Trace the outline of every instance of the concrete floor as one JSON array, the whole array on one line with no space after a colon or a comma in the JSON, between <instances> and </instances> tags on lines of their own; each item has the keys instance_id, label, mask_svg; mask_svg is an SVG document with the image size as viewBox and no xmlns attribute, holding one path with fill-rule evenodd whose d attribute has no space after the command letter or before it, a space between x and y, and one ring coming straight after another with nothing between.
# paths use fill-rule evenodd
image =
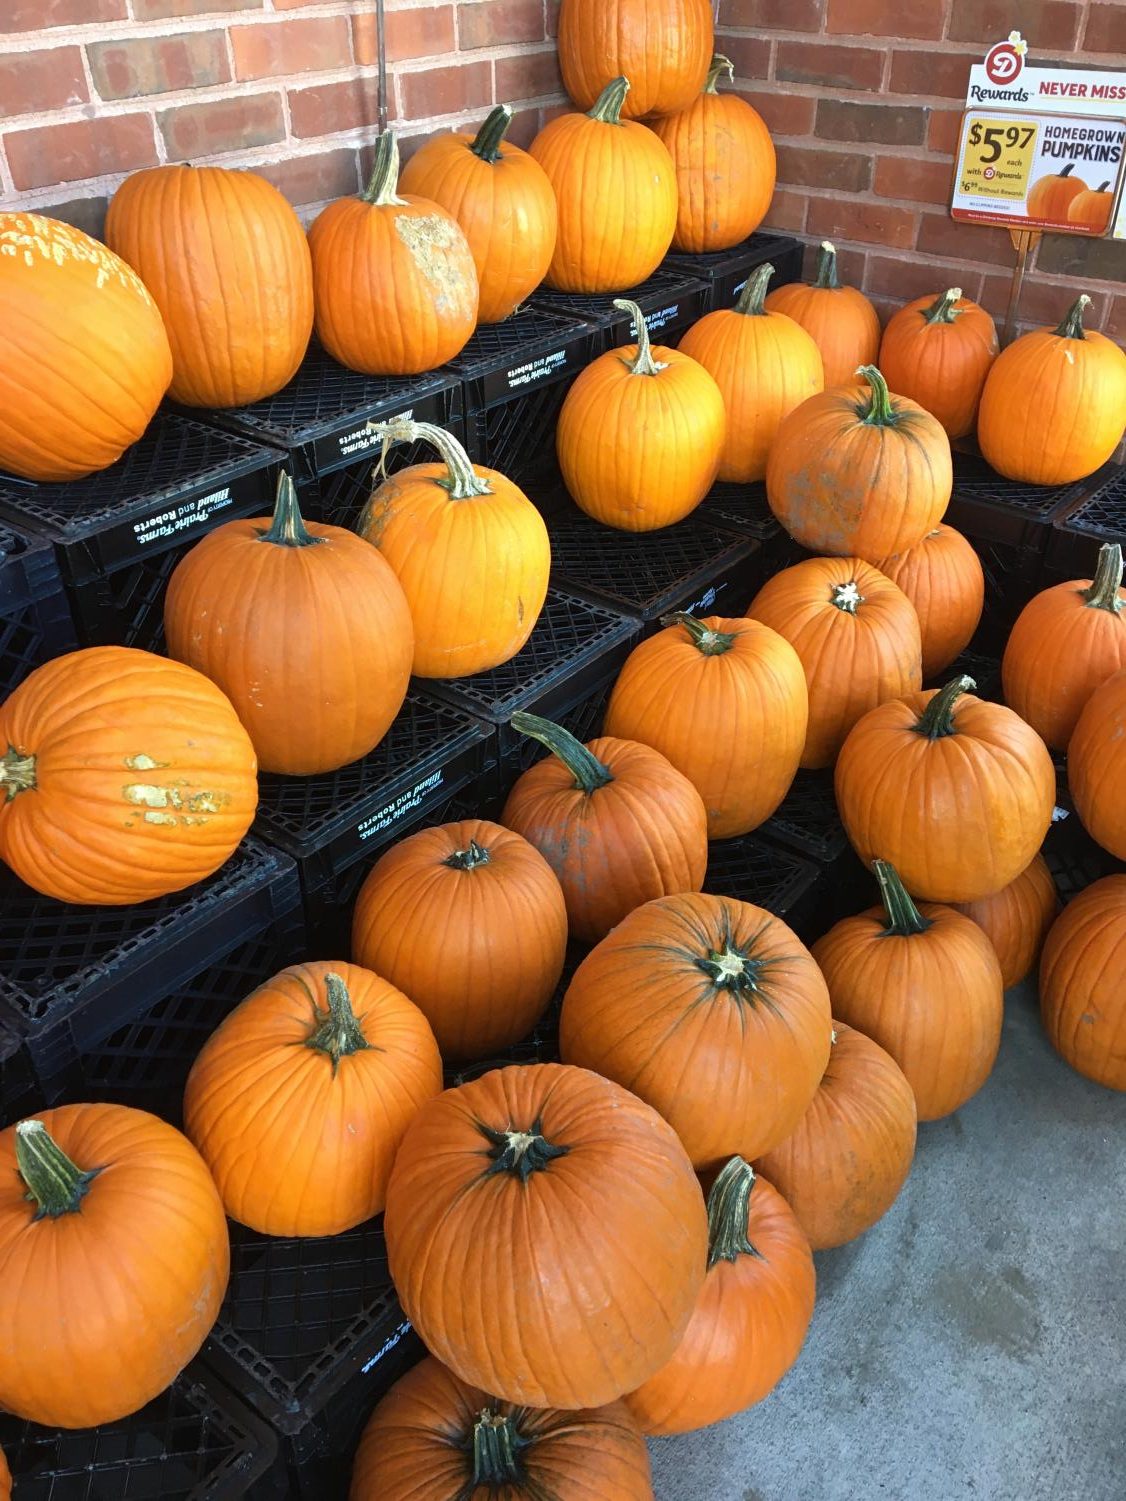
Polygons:
<instances>
[{"instance_id":1,"label":"concrete floor","mask_svg":"<svg viewBox=\"0 0 1126 1501\"><path fill-rule=\"evenodd\" d=\"M818 1304L803 1354L782 1384L759 1407L700 1433L651 1443L656 1501L1047 1501L1126 1501L1126 1097L1086 1082L1054 1055L1041 1031L1031 988L1008 995L1003 1045L995 1072L979 1095L951 1119L921 1127L915 1165L900 1198L884 1220L855 1244L818 1256Z\"/></svg>"}]
</instances>

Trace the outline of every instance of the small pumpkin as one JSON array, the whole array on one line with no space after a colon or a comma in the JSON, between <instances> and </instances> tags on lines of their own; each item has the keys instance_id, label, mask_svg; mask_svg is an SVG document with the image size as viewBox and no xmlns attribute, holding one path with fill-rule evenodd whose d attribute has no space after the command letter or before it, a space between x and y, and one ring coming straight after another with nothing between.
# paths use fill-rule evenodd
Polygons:
<instances>
[{"instance_id":1,"label":"small pumpkin","mask_svg":"<svg viewBox=\"0 0 1126 1501\"><path fill-rule=\"evenodd\" d=\"M255 754L249 737L222 691L194 669L134 648L108 646L83 649L54 659L29 674L0 709L0 856L28 886L60 901L98 905L131 905L178 891L209 876L228 859L252 823L258 800Z\"/></svg>"},{"instance_id":2,"label":"small pumpkin","mask_svg":"<svg viewBox=\"0 0 1126 1501\"><path fill-rule=\"evenodd\" d=\"M602 737L583 745L559 724L519 710L512 717L512 727L545 745L552 754L523 773L508 795L501 821L530 842L547 860L563 888L571 937L587 944L597 943L632 910L657 897L702 889L707 865L707 815L701 796L692 783L659 752L637 742Z\"/></svg>"},{"instance_id":3,"label":"small pumpkin","mask_svg":"<svg viewBox=\"0 0 1126 1501\"><path fill-rule=\"evenodd\" d=\"M515 656L527 641L538 620L546 598L550 568L550 545L544 520L522 491L499 472L473 463L453 435L435 426L401 417L372 427L386 448L397 442L424 442L438 450L441 462L413 465L386 478L368 500L357 527L359 535L379 549L396 574L407 598L414 626L413 673L425 678L460 677L494 668Z\"/></svg>"},{"instance_id":4,"label":"small pumpkin","mask_svg":"<svg viewBox=\"0 0 1126 1501\"><path fill-rule=\"evenodd\" d=\"M638 345L608 351L586 368L571 385L559 414L555 445L565 486L582 511L604 524L628 531L651 531L680 521L698 506L714 484L724 446L727 420L723 396L709 372L682 352L660 346L652 348L644 315L634 302L615 298L613 306L631 314L638 333Z\"/></svg>"},{"instance_id":5,"label":"small pumpkin","mask_svg":"<svg viewBox=\"0 0 1126 1501\"><path fill-rule=\"evenodd\" d=\"M664 630L640 643L626 661L612 691L605 719L604 734L654 747L693 783L705 803L711 840L746 833L766 820L784 799L797 770L806 737L809 707L802 662L788 641L757 621L678 614L663 618Z\"/></svg>"},{"instance_id":6,"label":"small pumpkin","mask_svg":"<svg viewBox=\"0 0 1126 1501\"><path fill-rule=\"evenodd\" d=\"M940 295L919 297L896 312L885 328L880 346L879 366L890 388L917 403L939 421L951 439L961 437L973 431L982 391L989 371L1000 350L994 319L980 305L962 296L961 288L953 287Z\"/></svg>"},{"instance_id":7,"label":"small pumpkin","mask_svg":"<svg viewBox=\"0 0 1126 1501\"><path fill-rule=\"evenodd\" d=\"M704 84L713 47L714 28L710 0L564 0L559 16L558 46L560 65L567 94L582 108L588 108L616 75L628 76L635 86L623 112L627 119L670 115L689 106Z\"/></svg>"},{"instance_id":8,"label":"small pumpkin","mask_svg":"<svg viewBox=\"0 0 1126 1501\"><path fill-rule=\"evenodd\" d=\"M370 871L357 898L353 921L353 953L356 961L390 981L412 999L432 1026L443 1056L450 1058L488 1057L526 1036L546 1009L562 974L567 938L567 909L559 882L543 856L520 834L484 820L473 819L420 830L387 850Z\"/></svg>"},{"instance_id":9,"label":"small pumpkin","mask_svg":"<svg viewBox=\"0 0 1126 1501\"><path fill-rule=\"evenodd\" d=\"M398 193L399 155L395 135L387 130L377 138L373 172L364 193L334 201L321 211L309 230L314 289L316 335L330 355L353 370L372 375L409 375L431 370L456 357L476 329L480 289L472 251L459 222L435 201Z\"/></svg>"},{"instance_id":10,"label":"small pumpkin","mask_svg":"<svg viewBox=\"0 0 1126 1501\"><path fill-rule=\"evenodd\" d=\"M1126 784L1126 669L1104 681L1091 695L1082 711L1068 746L1068 781L1077 811L1085 827L1096 841L1120 860L1126 860L1126 803L1122 794Z\"/></svg>"},{"instance_id":11,"label":"small pumpkin","mask_svg":"<svg viewBox=\"0 0 1126 1501\"><path fill-rule=\"evenodd\" d=\"M876 363L880 344L880 322L875 307L859 289L839 283L836 248L831 241L822 241L820 249L817 274L813 284L794 282L775 288L766 298L767 310L789 316L811 335L822 356L825 388L854 384L857 367Z\"/></svg>"},{"instance_id":12,"label":"small pumpkin","mask_svg":"<svg viewBox=\"0 0 1126 1501\"><path fill-rule=\"evenodd\" d=\"M564 1061L597 1071L643 1098L673 1126L697 1169L715 1167L735 1151L752 1158L769 1150L793 1131L814 1095L829 1057L831 1018L824 982L808 951L786 924L752 903L690 893L656 899L631 913L582 961L565 994L560 1023L560 1051Z\"/></svg>"},{"instance_id":13,"label":"small pumpkin","mask_svg":"<svg viewBox=\"0 0 1126 1501\"><path fill-rule=\"evenodd\" d=\"M985 583L981 561L975 549L960 532L942 522L919 542L902 552L880 560L875 567L901 589L914 606L920 624L923 682L929 682L946 669L968 646L978 627L983 612Z\"/></svg>"},{"instance_id":14,"label":"small pumpkin","mask_svg":"<svg viewBox=\"0 0 1126 1501\"><path fill-rule=\"evenodd\" d=\"M1108 179L1094 189L1086 189L1072 198L1067 210L1067 219L1070 224L1080 225L1090 233L1096 235L1104 234L1108 228L1114 200L1114 192L1110 191L1111 183Z\"/></svg>"},{"instance_id":15,"label":"small pumpkin","mask_svg":"<svg viewBox=\"0 0 1126 1501\"><path fill-rule=\"evenodd\" d=\"M1045 174L1034 183L1028 194L1026 210L1029 218L1046 220L1061 223L1068 223L1070 206L1076 198L1088 191L1087 185L1083 179L1072 175L1077 163L1068 163L1059 174Z\"/></svg>"},{"instance_id":16,"label":"small pumpkin","mask_svg":"<svg viewBox=\"0 0 1126 1501\"><path fill-rule=\"evenodd\" d=\"M437 203L454 217L464 232L475 262L480 292L478 323L490 324L503 321L539 286L550 264L557 236L557 209L553 188L539 164L525 151L504 139L513 115L512 107L502 104L493 109L476 135L453 133L429 139L411 156L400 177L401 192Z\"/></svg>"},{"instance_id":17,"label":"small pumpkin","mask_svg":"<svg viewBox=\"0 0 1126 1501\"><path fill-rule=\"evenodd\" d=\"M990 938L1001 966L1004 988L1008 990L1022 981L1036 965L1046 936L1059 911L1059 899L1052 874L1042 854L1037 854L1025 871L994 895L973 902L952 904L956 909L976 922Z\"/></svg>"},{"instance_id":18,"label":"small pumpkin","mask_svg":"<svg viewBox=\"0 0 1126 1501\"><path fill-rule=\"evenodd\" d=\"M849 733L836 764L835 789L842 820L854 847L867 864L879 856L893 862L910 891L924 900L967 903L999 892L1027 868L1040 848L1051 821L1056 789L1054 766L1042 739L1011 710L970 696L974 681L963 675L942 688L882 704L862 717Z\"/></svg>"},{"instance_id":19,"label":"small pumpkin","mask_svg":"<svg viewBox=\"0 0 1126 1501\"><path fill-rule=\"evenodd\" d=\"M678 214L672 245L675 250L693 255L733 248L757 229L770 206L776 179L776 155L770 133L760 114L746 101L733 93L719 94L718 83L724 73L733 82L735 65L726 56L713 56L702 91L686 108L654 120L650 126L667 147L677 170Z\"/></svg>"},{"instance_id":20,"label":"small pumpkin","mask_svg":"<svg viewBox=\"0 0 1126 1501\"><path fill-rule=\"evenodd\" d=\"M69 1104L0 1132L0 1406L19 1417L53 1428L88 1428L129 1416L165 1390L200 1349L217 1316L230 1273L228 1232L218 1193L200 1156L182 1133L147 1112L109 1104Z\"/></svg>"},{"instance_id":21,"label":"small pumpkin","mask_svg":"<svg viewBox=\"0 0 1126 1501\"><path fill-rule=\"evenodd\" d=\"M568 113L555 117L536 136L529 150L552 184L558 208L558 235L546 279L548 286L566 292L613 292L635 287L655 271L669 250L677 220L677 188L675 167L664 144L649 129L621 116L631 85L624 75L608 83L588 113Z\"/></svg>"},{"instance_id":22,"label":"small pumpkin","mask_svg":"<svg viewBox=\"0 0 1126 1501\"><path fill-rule=\"evenodd\" d=\"M702 1428L731 1416L764 1399L794 1364L805 1340L814 1308L816 1277L810 1245L794 1213L781 1194L740 1157L735 1155L719 1172L708 1196L709 1245L707 1274L686 1333L671 1360L624 1402L647 1434L679 1434Z\"/></svg>"},{"instance_id":23,"label":"small pumpkin","mask_svg":"<svg viewBox=\"0 0 1126 1501\"><path fill-rule=\"evenodd\" d=\"M1122 957L1126 949L1126 875L1111 875L1091 884L1066 906L1047 936L1040 965L1041 1017L1050 1042L1066 1061L1085 1077L1108 1088L1126 1092L1126 993L1122 985Z\"/></svg>"},{"instance_id":24,"label":"small pumpkin","mask_svg":"<svg viewBox=\"0 0 1126 1501\"><path fill-rule=\"evenodd\" d=\"M674 1352L687 1326L705 1273L708 1222L696 1177L672 1128L650 1107L611 1081L582 1069L548 1064L496 1069L425 1104L408 1129L392 1172L384 1221L390 1270L404 1311L429 1350L465 1380L514 1404L572 1409L600 1406L643 1384Z\"/></svg>"},{"instance_id":25,"label":"small pumpkin","mask_svg":"<svg viewBox=\"0 0 1126 1501\"><path fill-rule=\"evenodd\" d=\"M783 419L770 453L765 475L769 508L793 538L815 553L859 557L871 563L914 546L940 523L949 503L953 481L950 441L938 421L915 402L889 392L884 376L873 365L859 368L868 388L836 388L809 399Z\"/></svg>"},{"instance_id":26,"label":"small pumpkin","mask_svg":"<svg viewBox=\"0 0 1126 1501\"><path fill-rule=\"evenodd\" d=\"M812 947L829 989L834 1015L865 1034L886 1051L903 1072L915 1096L919 1121L933 1121L952 1113L976 1094L991 1072L1000 1044L1003 1010L1003 985L999 960L987 935L973 920L950 907L930 902L916 908L893 864L877 859L873 864L884 906L841 920Z\"/></svg>"},{"instance_id":27,"label":"small pumpkin","mask_svg":"<svg viewBox=\"0 0 1126 1501\"><path fill-rule=\"evenodd\" d=\"M0 1449L0 1501L11 1501L12 1483L10 1471L4 1453Z\"/></svg>"},{"instance_id":28,"label":"small pumpkin","mask_svg":"<svg viewBox=\"0 0 1126 1501\"><path fill-rule=\"evenodd\" d=\"M628 1410L620 1403L579 1411L515 1407L467 1384L429 1356L396 1382L381 1400L364 1429L354 1462L349 1501L389 1501L409 1495L413 1501L450 1501L454 1497L504 1497L506 1501L616 1501L653 1501L648 1450Z\"/></svg>"},{"instance_id":29,"label":"small pumpkin","mask_svg":"<svg viewBox=\"0 0 1126 1501\"><path fill-rule=\"evenodd\" d=\"M1123 559L1120 543L1106 543L1100 549L1095 579L1061 583L1039 593L1024 607L1009 636L1002 663L1002 678L1005 700L1054 750L1066 750L1086 702L1105 680L1126 667L1126 589L1122 589Z\"/></svg>"},{"instance_id":30,"label":"small pumpkin","mask_svg":"<svg viewBox=\"0 0 1126 1501\"><path fill-rule=\"evenodd\" d=\"M35 214L0 212L0 321L6 334L0 348L0 468L29 480L65 482L106 468L144 434L172 378L172 354L159 309L141 280L123 260L75 227Z\"/></svg>"},{"instance_id":31,"label":"small pumpkin","mask_svg":"<svg viewBox=\"0 0 1126 1501\"><path fill-rule=\"evenodd\" d=\"M830 1061L814 1098L794 1132L756 1162L757 1170L769 1178L786 1200L814 1251L850 1243L874 1225L893 1205L907 1178L915 1155L917 1114L913 1088L892 1056L862 1032L834 1020Z\"/></svg>"},{"instance_id":32,"label":"small pumpkin","mask_svg":"<svg viewBox=\"0 0 1126 1501\"><path fill-rule=\"evenodd\" d=\"M273 395L291 380L305 355L313 325L313 285L309 243L294 209L273 185L253 171L185 164L161 166L129 175L112 197L106 219L106 243L142 277L161 311L171 344L174 369L169 395L188 406L213 408L240 406Z\"/></svg>"},{"instance_id":33,"label":"small pumpkin","mask_svg":"<svg viewBox=\"0 0 1126 1501\"><path fill-rule=\"evenodd\" d=\"M401 708L409 682L414 643L410 609L396 575L381 553L344 528L303 521L291 476L280 472L273 518L235 520L213 530L183 556L169 580L164 613L169 655L203 673L226 693L250 736L263 771L304 776L333 771L369 753L381 741Z\"/></svg>"},{"instance_id":34,"label":"small pumpkin","mask_svg":"<svg viewBox=\"0 0 1126 1501\"><path fill-rule=\"evenodd\" d=\"M726 435L718 473L720 481L745 483L764 479L768 456L787 415L824 387L824 371L820 353L812 338L794 320L766 308L763 297L775 268L767 263L753 271L733 309L710 312L690 328L680 341L680 351L698 362L711 374L722 393L727 413Z\"/></svg>"},{"instance_id":35,"label":"small pumpkin","mask_svg":"<svg viewBox=\"0 0 1126 1501\"><path fill-rule=\"evenodd\" d=\"M1090 299L1085 293L1079 297L1056 329L1044 328L1024 334L1006 348L992 366L984 388L978 420L978 440L989 465L1008 478L1032 484L1062 485L1088 476L1112 456L1126 426L1126 353L1105 335L1084 330L1082 320Z\"/></svg>"}]
</instances>

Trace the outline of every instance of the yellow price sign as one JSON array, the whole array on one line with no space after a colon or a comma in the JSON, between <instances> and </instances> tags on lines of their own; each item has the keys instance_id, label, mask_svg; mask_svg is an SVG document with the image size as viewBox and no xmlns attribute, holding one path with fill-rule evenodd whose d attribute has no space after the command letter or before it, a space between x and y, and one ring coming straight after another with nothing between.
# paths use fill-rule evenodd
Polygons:
<instances>
[{"instance_id":1,"label":"yellow price sign","mask_svg":"<svg viewBox=\"0 0 1126 1501\"><path fill-rule=\"evenodd\" d=\"M1035 158L1040 122L1034 120L998 119L995 115L968 120L957 178L957 188L961 193L979 198L1022 200L1027 196L1030 175Z\"/></svg>"}]
</instances>

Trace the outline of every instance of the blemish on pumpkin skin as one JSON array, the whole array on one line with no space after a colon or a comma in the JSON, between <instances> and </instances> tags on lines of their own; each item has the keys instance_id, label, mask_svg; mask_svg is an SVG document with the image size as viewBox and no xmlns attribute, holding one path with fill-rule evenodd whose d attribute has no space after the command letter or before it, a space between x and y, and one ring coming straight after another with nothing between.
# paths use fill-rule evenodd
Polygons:
<instances>
[{"instance_id":1,"label":"blemish on pumpkin skin","mask_svg":"<svg viewBox=\"0 0 1126 1501\"><path fill-rule=\"evenodd\" d=\"M447 253L456 247L461 236L457 226L443 215L406 216L400 215L394 219L395 231L409 252L416 266L436 290L436 307L441 312L451 311L469 313L468 289L465 281L451 262Z\"/></svg>"},{"instance_id":2,"label":"blemish on pumpkin skin","mask_svg":"<svg viewBox=\"0 0 1126 1501\"><path fill-rule=\"evenodd\" d=\"M177 819L173 814L150 810L144 813L144 823L151 825L169 826L176 827Z\"/></svg>"},{"instance_id":3,"label":"blemish on pumpkin skin","mask_svg":"<svg viewBox=\"0 0 1126 1501\"><path fill-rule=\"evenodd\" d=\"M123 786L123 795L126 801L134 805L155 808L166 808L170 801L168 789L151 784L134 783Z\"/></svg>"},{"instance_id":4,"label":"blemish on pumpkin skin","mask_svg":"<svg viewBox=\"0 0 1126 1501\"><path fill-rule=\"evenodd\" d=\"M139 754L132 756L126 757L124 763L128 769L136 771L149 771L166 767L171 763L159 761L145 754Z\"/></svg>"}]
</instances>

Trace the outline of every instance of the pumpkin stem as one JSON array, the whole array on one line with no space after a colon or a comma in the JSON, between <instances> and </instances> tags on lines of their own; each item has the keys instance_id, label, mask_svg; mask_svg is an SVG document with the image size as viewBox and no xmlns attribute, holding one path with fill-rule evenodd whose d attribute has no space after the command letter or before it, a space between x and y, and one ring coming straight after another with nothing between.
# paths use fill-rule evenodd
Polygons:
<instances>
[{"instance_id":1,"label":"pumpkin stem","mask_svg":"<svg viewBox=\"0 0 1126 1501\"><path fill-rule=\"evenodd\" d=\"M317 544L325 540L309 533L300 511L296 489L290 475L283 469L279 474L276 495L276 503L270 527L260 534L259 540L287 547L299 548Z\"/></svg>"},{"instance_id":2,"label":"pumpkin stem","mask_svg":"<svg viewBox=\"0 0 1126 1501\"><path fill-rule=\"evenodd\" d=\"M638 342L637 352L632 362L626 362L631 374L637 375L655 376L668 367L666 364L655 361L652 356L650 338L645 318L638 305L628 299L617 298L612 301L614 307L631 315L637 330Z\"/></svg>"},{"instance_id":3,"label":"pumpkin stem","mask_svg":"<svg viewBox=\"0 0 1126 1501\"><path fill-rule=\"evenodd\" d=\"M491 1145L487 1153L493 1163L486 1171L486 1177L506 1171L526 1182L533 1172L546 1170L551 1162L567 1154L570 1148L549 1143L542 1135L542 1122L538 1117L527 1132L514 1128L498 1131L479 1122L478 1128Z\"/></svg>"},{"instance_id":4,"label":"pumpkin stem","mask_svg":"<svg viewBox=\"0 0 1126 1501\"><path fill-rule=\"evenodd\" d=\"M0 790L4 791L5 801L11 802L19 793L36 788L36 759L34 755L25 755L9 744L8 749L0 760Z\"/></svg>"},{"instance_id":5,"label":"pumpkin stem","mask_svg":"<svg viewBox=\"0 0 1126 1501\"><path fill-rule=\"evenodd\" d=\"M749 1201L756 1179L752 1166L737 1154L727 1162L716 1178L708 1195L707 1206L709 1234L708 1271L722 1260L735 1263L741 1255L761 1256L750 1241L747 1233Z\"/></svg>"},{"instance_id":6,"label":"pumpkin stem","mask_svg":"<svg viewBox=\"0 0 1126 1501\"><path fill-rule=\"evenodd\" d=\"M620 117L626 96L630 89L630 83L626 77L620 76L608 83L588 113L590 118L609 124L618 125L622 123Z\"/></svg>"},{"instance_id":7,"label":"pumpkin stem","mask_svg":"<svg viewBox=\"0 0 1126 1501\"><path fill-rule=\"evenodd\" d=\"M486 1407L480 1413L474 1425L473 1440L473 1488L489 1487L498 1489L521 1485L522 1469L518 1462L519 1451L525 1446L511 1417L503 1415Z\"/></svg>"},{"instance_id":8,"label":"pumpkin stem","mask_svg":"<svg viewBox=\"0 0 1126 1501\"><path fill-rule=\"evenodd\" d=\"M1062 178L1066 178L1070 176L1076 164L1074 163L1068 163L1061 171L1059 175Z\"/></svg>"},{"instance_id":9,"label":"pumpkin stem","mask_svg":"<svg viewBox=\"0 0 1126 1501\"><path fill-rule=\"evenodd\" d=\"M705 656L720 655L731 649L734 643L735 637L729 633L715 631L688 613L678 612L660 618L660 623L663 627L682 626L687 632L694 646Z\"/></svg>"},{"instance_id":10,"label":"pumpkin stem","mask_svg":"<svg viewBox=\"0 0 1126 1501\"><path fill-rule=\"evenodd\" d=\"M367 430L382 440L381 469L385 464L387 450L396 443L422 441L437 449L448 471L446 478L434 481L448 490L451 500L463 500L494 493L487 481L479 475L464 449L451 433L431 423L417 422L405 416L399 416L382 423L367 422Z\"/></svg>"},{"instance_id":11,"label":"pumpkin stem","mask_svg":"<svg viewBox=\"0 0 1126 1501\"><path fill-rule=\"evenodd\" d=\"M880 932L882 937L894 936L907 937L925 932L933 925L932 921L921 914L904 886L898 873L890 863L877 859L873 861L873 868L880 890L881 898L887 918L887 926Z\"/></svg>"},{"instance_id":12,"label":"pumpkin stem","mask_svg":"<svg viewBox=\"0 0 1126 1501\"><path fill-rule=\"evenodd\" d=\"M873 365L863 365L857 369L856 373L864 377L871 389L871 395L867 406L861 416L861 422L870 425L884 426L893 425L897 419L897 415L891 403L887 384L881 372Z\"/></svg>"},{"instance_id":13,"label":"pumpkin stem","mask_svg":"<svg viewBox=\"0 0 1126 1501\"><path fill-rule=\"evenodd\" d=\"M837 253L834 243L827 241L822 241L820 249L818 262L817 277L813 284L815 288L823 290L834 290L839 289L839 283L837 271Z\"/></svg>"},{"instance_id":14,"label":"pumpkin stem","mask_svg":"<svg viewBox=\"0 0 1126 1501\"><path fill-rule=\"evenodd\" d=\"M950 681L931 698L921 713L914 727L915 731L932 740L955 734L953 715L956 700L964 693L973 691L977 686L974 680L967 676L961 676Z\"/></svg>"},{"instance_id":15,"label":"pumpkin stem","mask_svg":"<svg viewBox=\"0 0 1126 1501\"><path fill-rule=\"evenodd\" d=\"M754 960L733 942L732 938L728 936L722 949L709 950L705 956L694 957L694 963L709 979L716 990L729 990L734 996L759 993L758 977L761 961Z\"/></svg>"},{"instance_id":16,"label":"pumpkin stem","mask_svg":"<svg viewBox=\"0 0 1126 1501\"><path fill-rule=\"evenodd\" d=\"M726 74L729 81L733 82L735 71L733 62L726 56L716 53L711 60L704 87L703 92L707 94L717 94L717 87L720 77Z\"/></svg>"},{"instance_id":17,"label":"pumpkin stem","mask_svg":"<svg viewBox=\"0 0 1126 1501\"><path fill-rule=\"evenodd\" d=\"M347 988L342 978L331 972L325 975L325 987L327 999L327 1012L315 1007L315 1023L305 1045L330 1055L335 1075L342 1057L367 1049L371 1046L364 1035L360 1021L355 1015Z\"/></svg>"},{"instance_id":18,"label":"pumpkin stem","mask_svg":"<svg viewBox=\"0 0 1126 1501\"><path fill-rule=\"evenodd\" d=\"M82 1171L56 1144L40 1120L21 1121L16 1127L15 1146L18 1172L28 1190L27 1198L38 1206L34 1219L55 1218L78 1211L81 1201L100 1170Z\"/></svg>"},{"instance_id":19,"label":"pumpkin stem","mask_svg":"<svg viewBox=\"0 0 1126 1501\"><path fill-rule=\"evenodd\" d=\"M766 316L765 298L768 285L775 269L771 263L764 263L753 271L746 283L734 307L736 313L752 316Z\"/></svg>"},{"instance_id":20,"label":"pumpkin stem","mask_svg":"<svg viewBox=\"0 0 1126 1501\"><path fill-rule=\"evenodd\" d=\"M397 139L392 131L388 130L377 136L373 169L367 187L360 195L361 200L374 206L390 206L403 205L406 201L397 194L400 165Z\"/></svg>"},{"instance_id":21,"label":"pumpkin stem","mask_svg":"<svg viewBox=\"0 0 1126 1501\"><path fill-rule=\"evenodd\" d=\"M1104 193L1110 188L1110 179L1102 183L1095 191L1098 193Z\"/></svg>"},{"instance_id":22,"label":"pumpkin stem","mask_svg":"<svg viewBox=\"0 0 1126 1501\"><path fill-rule=\"evenodd\" d=\"M923 320L929 324L943 323L948 324L954 323L963 310L956 309L955 304L962 298L962 288L953 286L939 296L933 304L922 312Z\"/></svg>"},{"instance_id":23,"label":"pumpkin stem","mask_svg":"<svg viewBox=\"0 0 1126 1501\"><path fill-rule=\"evenodd\" d=\"M480 128L469 149L482 160L491 164L497 162L501 156L500 146L504 140L513 117L512 107L501 103L492 110Z\"/></svg>"},{"instance_id":24,"label":"pumpkin stem","mask_svg":"<svg viewBox=\"0 0 1126 1501\"><path fill-rule=\"evenodd\" d=\"M851 580L847 583L833 585L831 592L831 603L843 612L856 616L859 606L865 602L865 597L860 592L856 580Z\"/></svg>"},{"instance_id":25,"label":"pumpkin stem","mask_svg":"<svg viewBox=\"0 0 1126 1501\"><path fill-rule=\"evenodd\" d=\"M529 736L545 746L557 757L574 777L576 788L589 795L612 782L614 778L608 767L597 758L593 753L565 728L545 718L523 711L515 711L510 720L510 725L520 733Z\"/></svg>"},{"instance_id":26,"label":"pumpkin stem","mask_svg":"<svg viewBox=\"0 0 1126 1501\"><path fill-rule=\"evenodd\" d=\"M488 848L478 844L475 839L471 839L467 848L453 852L443 863L449 868L468 871L489 863L490 855Z\"/></svg>"},{"instance_id":27,"label":"pumpkin stem","mask_svg":"<svg viewBox=\"0 0 1126 1501\"><path fill-rule=\"evenodd\" d=\"M1123 602L1119 596L1123 575L1123 555L1121 545L1117 543L1104 543L1100 548L1097 566L1093 583L1082 593L1087 607L1104 609L1117 615L1123 608Z\"/></svg>"},{"instance_id":28,"label":"pumpkin stem","mask_svg":"<svg viewBox=\"0 0 1126 1501\"><path fill-rule=\"evenodd\" d=\"M1091 298L1085 293L1080 295L1071 307L1055 331L1056 335L1060 337L1084 340L1086 336L1083 326L1083 315L1086 308L1090 304Z\"/></svg>"}]
</instances>

